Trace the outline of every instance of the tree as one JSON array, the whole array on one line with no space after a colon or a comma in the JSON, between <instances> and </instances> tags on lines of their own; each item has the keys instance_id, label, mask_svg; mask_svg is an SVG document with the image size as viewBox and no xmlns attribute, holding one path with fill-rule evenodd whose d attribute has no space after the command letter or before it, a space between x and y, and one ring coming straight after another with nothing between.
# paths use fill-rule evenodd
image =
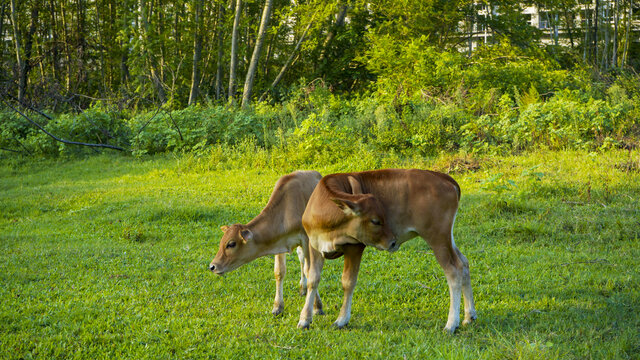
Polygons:
<instances>
[{"instance_id":1,"label":"tree","mask_svg":"<svg viewBox=\"0 0 640 360\"><path fill-rule=\"evenodd\" d=\"M217 61L215 83L215 95L217 100L221 99L223 88L222 90L223 52L223 42L224 38L223 33L223 25L225 9L222 3L217 6L219 7L218 11L216 28L217 28L216 34L217 42Z\"/></svg>"},{"instance_id":2,"label":"tree","mask_svg":"<svg viewBox=\"0 0 640 360\"><path fill-rule=\"evenodd\" d=\"M233 101L235 93L235 87L237 64L238 40L239 22L242 9L242 0L236 0L236 5L235 14L232 32L231 50L230 57L230 67L229 78L228 97L229 101Z\"/></svg>"},{"instance_id":3,"label":"tree","mask_svg":"<svg viewBox=\"0 0 640 360\"><path fill-rule=\"evenodd\" d=\"M202 24L202 9L204 0L195 0L194 29L193 63L192 66L192 78L189 98L188 103L189 106L194 105L198 96L200 75L199 70L199 65L202 49L202 34L201 30Z\"/></svg>"},{"instance_id":4,"label":"tree","mask_svg":"<svg viewBox=\"0 0 640 360\"><path fill-rule=\"evenodd\" d=\"M16 0L11 0L11 19L13 27L15 51L18 68L18 98L20 102L23 102L25 98L27 88L28 74L31 68L30 62L33 42L33 38L36 28L36 23L38 16L38 3L32 4L31 13L31 18L29 27L24 44L21 44L21 36L19 26L19 10L16 3Z\"/></svg>"},{"instance_id":5,"label":"tree","mask_svg":"<svg viewBox=\"0 0 640 360\"><path fill-rule=\"evenodd\" d=\"M269 21L273 4L273 0L266 0L263 11L258 35L245 81L242 102L242 107L244 108L248 106L251 100L251 96L253 88L255 76L261 51L263 46L264 41Z\"/></svg>"},{"instance_id":6,"label":"tree","mask_svg":"<svg viewBox=\"0 0 640 360\"><path fill-rule=\"evenodd\" d=\"M289 56L276 77L273 81L269 88L260 97L259 101L263 101L267 95L269 91L276 87L282 79L284 75L289 68L292 63L294 58L298 56L298 52L302 43L303 43L309 30L313 24L313 16L312 19L307 26L304 31L297 43L294 49Z\"/></svg>"}]
</instances>

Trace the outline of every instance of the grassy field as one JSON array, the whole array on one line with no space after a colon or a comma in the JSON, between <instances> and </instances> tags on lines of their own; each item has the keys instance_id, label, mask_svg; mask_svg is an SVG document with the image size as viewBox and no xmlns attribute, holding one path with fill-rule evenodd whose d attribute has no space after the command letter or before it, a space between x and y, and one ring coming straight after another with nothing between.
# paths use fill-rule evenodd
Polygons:
<instances>
[{"instance_id":1,"label":"grassy field","mask_svg":"<svg viewBox=\"0 0 640 360\"><path fill-rule=\"evenodd\" d=\"M0 171L0 358L181 358L311 358L578 359L639 358L640 347L640 153L617 151L600 153L572 152L540 152L508 157L441 156L436 159L380 160L379 166L418 167L449 171L462 186L462 200L455 231L456 243L469 260L479 320L450 337L443 333L449 301L445 278L425 242L416 238L393 254L366 249L348 328L339 331L331 327L341 306L341 260L326 261L320 288L327 316L316 316L309 331L295 328L303 302L296 289L300 271L294 254L289 254L284 313L276 318L270 312L274 295L273 258L262 258L221 278L206 269L217 250L221 225L248 221L263 208L278 177L291 169L237 162L226 162L220 157L171 156L142 159L114 156L100 156L71 160L2 160ZM316 167L323 173L364 169L365 162Z\"/></svg>"}]
</instances>

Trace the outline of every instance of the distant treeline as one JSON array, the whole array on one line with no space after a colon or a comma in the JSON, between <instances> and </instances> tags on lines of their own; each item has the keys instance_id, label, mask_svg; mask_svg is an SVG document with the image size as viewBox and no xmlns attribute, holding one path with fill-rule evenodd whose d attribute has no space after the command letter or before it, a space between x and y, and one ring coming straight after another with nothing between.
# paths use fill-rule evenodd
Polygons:
<instances>
[{"instance_id":1,"label":"distant treeline","mask_svg":"<svg viewBox=\"0 0 640 360\"><path fill-rule=\"evenodd\" d=\"M178 109L198 103L231 102L246 106L261 99L274 103L286 100L301 86L317 80L332 92L354 96L374 91L401 104L406 97L443 98L451 95L452 86L476 88L469 80L486 81L484 73L475 78L463 78L464 72L477 64L491 66L493 62L542 66L553 71L581 69L614 76L640 68L640 51L637 39L640 9L634 0L555 1L475 1L387 0L377 1L341 0L336 1L244 0L209 1L199 0L1 0L0 5L0 91L4 100L17 101L55 112L78 112L100 100L118 109L154 109L162 104L169 109ZM538 6L548 28L542 30L530 25L522 9L533 5ZM487 29L488 43L476 50L472 45L474 29ZM528 91L532 86L545 97L549 86L532 79L517 91ZM506 84L498 85L497 90L510 89L511 78L503 78ZM601 81L590 74L585 81Z\"/></svg>"}]
</instances>

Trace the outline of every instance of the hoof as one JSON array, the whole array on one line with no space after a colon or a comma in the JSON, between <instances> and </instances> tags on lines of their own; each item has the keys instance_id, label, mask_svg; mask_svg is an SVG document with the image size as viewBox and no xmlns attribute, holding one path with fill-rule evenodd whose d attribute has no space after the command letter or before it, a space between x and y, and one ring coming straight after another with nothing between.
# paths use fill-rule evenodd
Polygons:
<instances>
[{"instance_id":1,"label":"hoof","mask_svg":"<svg viewBox=\"0 0 640 360\"><path fill-rule=\"evenodd\" d=\"M455 332L457 328L457 326L452 326L450 327L448 326L443 329L443 330L446 334L450 335L454 335Z\"/></svg>"},{"instance_id":2,"label":"hoof","mask_svg":"<svg viewBox=\"0 0 640 360\"><path fill-rule=\"evenodd\" d=\"M345 328L348 324L348 322L341 322L337 320L332 324L333 327L337 329L341 329Z\"/></svg>"},{"instance_id":3,"label":"hoof","mask_svg":"<svg viewBox=\"0 0 640 360\"><path fill-rule=\"evenodd\" d=\"M310 322L301 320L297 325L297 328L305 330L309 329L310 325Z\"/></svg>"},{"instance_id":4,"label":"hoof","mask_svg":"<svg viewBox=\"0 0 640 360\"><path fill-rule=\"evenodd\" d=\"M474 315L468 318L465 318L463 322L462 321L462 325L468 325L475 321L478 318Z\"/></svg>"},{"instance_id":5,"label":"hoof","mask_svg":"<svg viewBox=\"0 0 640 360\"><path fill-rule=\"evenodd\" d=\"M272 314L275 316L279 315L283 312L284 306L274 306L274 308L272 310Z\"/></svg>"},{"instance_id":6,"label":"hoof","mask_svg":"<svg viewBox=\"0 0 640 360\"><path fill-rule=\"evenodd\" d=\"M307 293L307 289L306 286L300 286L299 291L299 293L301 297L305 297Z\"/></svg>"},{"instance_id":7,"label":"hoof","mask_svg":"<svg viewBox=\"0 0 640 360\"><path fill-rule=\"evenodd\" d=\"M325 313L322 308L318 309L314 309L314 315L325 315Z\"/></svg>"}]
</instances>

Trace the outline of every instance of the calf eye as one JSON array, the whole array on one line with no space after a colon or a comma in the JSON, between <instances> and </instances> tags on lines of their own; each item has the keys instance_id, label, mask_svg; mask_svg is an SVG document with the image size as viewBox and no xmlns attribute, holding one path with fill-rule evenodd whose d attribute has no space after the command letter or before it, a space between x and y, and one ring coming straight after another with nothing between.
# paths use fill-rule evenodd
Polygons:
<instances>
[{"instance_id":1,"label":"calf eye","mask_svg":"<svg viewBox=\"0 0 640 360\"><path fill-rule=\"evenodd\" d=\"M381 224L380 220L376 219L372 219L371 222L372 224L380 226L378 225L382 225Z\"/></svg>"},{"instance_id":2,"label":"calf eye","mask_svg":"<svg viewBox=\"0 0 640 360\"><path fill-rule=\"evenodd\" d=\"M232 241L231 241L227 243L226 248L234 248L236 246L236 242Z\"/></svg>"}]
</instances>

